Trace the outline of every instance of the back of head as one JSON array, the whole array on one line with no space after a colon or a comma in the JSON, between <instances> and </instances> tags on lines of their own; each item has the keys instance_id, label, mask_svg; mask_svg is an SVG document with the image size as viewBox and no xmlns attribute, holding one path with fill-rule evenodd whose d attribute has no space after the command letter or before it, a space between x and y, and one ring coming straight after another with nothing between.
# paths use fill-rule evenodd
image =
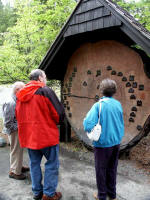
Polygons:
<instances>
[{"instance_id":1,"label":"back of head","mask_svg":"<svg viewBox=\"0 0 150 200\"><path fill-rule=\"evenodd\" d=\"M30 78L29 76L30 80L35 81L43 82L46 86L46 80L47 82L46 77L46 75L44 71L39 69L34 69L36 70L32 70L30 74Z\"/></svg>"},{"instance_id":2,"label":"back of head","mask_svg":"<svg viewBox=\"0 0 150 200\"><path fill-rule=\"evenodd\" d=\"M100 90L103 95L108 97L112 97L116 92L117 88L117 85L115 81L108 78L108 79L101 80L103 81L100 83Z\"/></svg>"},{"instance_id":3,"label":"back of head","mask_svg":"<svg viewBox=\"0 0 150 200\"><path fill-rule=\"evenodd\" d=\"M13 91L13 93L15 96L17 92L22 89L25 85L23 82L19 81L15 82L13 85L13 89L12 87Z\"/></svg>"},{"instance_id":4,"label":"back of head","mask_svg":"<svg viewBox=\"0 0 150 200\"><path fill-rule=\"evenodd\" d=\"M36 70L32 70L29 76L29 79L32 80L38 81L40 76L41 77L46 73L44 71L39 69L34 69Z\"/></svg>"}]
</instances>

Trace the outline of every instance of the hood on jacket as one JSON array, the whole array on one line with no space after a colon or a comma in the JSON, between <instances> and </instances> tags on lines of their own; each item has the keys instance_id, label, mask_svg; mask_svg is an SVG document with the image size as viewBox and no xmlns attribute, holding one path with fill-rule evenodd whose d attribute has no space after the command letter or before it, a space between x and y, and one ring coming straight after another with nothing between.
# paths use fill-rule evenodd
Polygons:
<instances>
[{"instance_id":1,"label":"hood on jacket","mask_svg":"<svg viewBox=\"0 0 150 200\"><path fill-rule=\"evenodd\" d=\"M45 86L46 85L42 82L38 81L30 81L30 82L26 84L24 88L22 88L19 92L18 91L16 95L18 100L22 102L26 102L30 100L33 96L36 91L40 88Z\"/></svg>"}]
</instances>

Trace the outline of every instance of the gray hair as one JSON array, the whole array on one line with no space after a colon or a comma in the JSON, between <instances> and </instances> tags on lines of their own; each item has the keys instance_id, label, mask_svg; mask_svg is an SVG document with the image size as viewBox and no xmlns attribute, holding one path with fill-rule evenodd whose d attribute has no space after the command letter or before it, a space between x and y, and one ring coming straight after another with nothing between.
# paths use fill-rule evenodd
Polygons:
<instances>
[{"instance_id":1,"label":"gray hair","mask_svg":"<svg viewBox=\"0 0 150 200\"><path fill-rule=\"evenodd\" d=\"M29 79L32 80L38 81L39 80L39 76L43 77L43 73L44 75L45 73L43 70L39 69L34 69L36 70L32 70L29 76Z\"/></svg>"},{"instance_id":2,"label":"gray hair","mask_svg":"<svg viewBox=\"0 0 150 200\"><path fill-rule=\"evenodd\" d=\"M25 85L23 82L19 81L18 81L14 83L12 89L13 94L15 95L17 92L18 91L24 87Z\"/></svg>"},{"instance_id":3,"label":"gray hair","mask_svg":"<svg viewBox=\"0 0 150 200\"><path fill-rule=\"evenodd\" d=\"M100 84L100 89L101 93L105 96L111 97L112 96L116 93L117 87L117 85L115 81L108 78L103 80L102 81Z\"/></svg>"}]
</instances>

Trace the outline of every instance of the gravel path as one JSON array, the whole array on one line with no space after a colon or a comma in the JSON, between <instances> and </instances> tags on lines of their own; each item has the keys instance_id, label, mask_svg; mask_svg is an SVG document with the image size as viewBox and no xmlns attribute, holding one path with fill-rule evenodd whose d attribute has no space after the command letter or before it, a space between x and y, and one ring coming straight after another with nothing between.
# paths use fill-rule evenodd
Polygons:
<instances>
[{"instance_id":1,"label":"gravel path","mask_svg":"<svg viewBox=\"0 0 150 200\"><path fill-rule=\"evenodd\" d=\"M60 150L60 169L58 190L62 192L63 196L62 200L94 200L93 194L96 190L95 173L93 155L91 152L83 153L71 152L61 147ZM134 162L126 161L121 159L119 162L117 182L117 196L118 200L150 200L150 189L149 191L150 185L149 176L146 175L143 170L137 168ZM0 149L1 166L0 164L0 200L32 200L31 184L30 175L28 172L28 178L23 181L19 181L12 179L8 178L9 164L9 146ZM28 156L25 150L25 163L28 164ZM42 162L42 168L44 171L44 162Z\"/></svg>"}]
</instances>

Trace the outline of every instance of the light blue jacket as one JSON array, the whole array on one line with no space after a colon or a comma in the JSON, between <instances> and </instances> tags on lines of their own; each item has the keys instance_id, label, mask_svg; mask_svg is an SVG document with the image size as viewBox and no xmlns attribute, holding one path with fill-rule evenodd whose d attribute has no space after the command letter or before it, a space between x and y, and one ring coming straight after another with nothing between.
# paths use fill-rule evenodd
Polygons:
<instances>
[{"instance_id":1,"label":"light blue jacket","mask_svg":"<svg viewBox=\"0 0 150 200\"><path fill-rule=\"evenodd\" d=\"M96 147L111 147L120 144L123 136L124 134L124 128L123 111L120 102L115 99L111 97L109 99L107 96L108 100L104 101L101 102L100 125L101 123L102 129L102 130L100 138L96 143L94 140L93 145ZM87 114L83 122L84 130L89 133L98 122L99 110L100 103L98 102L96 103L95 103ZM101 98L105 98L107 97L103 97Z\"/></svg>"}]
</instances>

